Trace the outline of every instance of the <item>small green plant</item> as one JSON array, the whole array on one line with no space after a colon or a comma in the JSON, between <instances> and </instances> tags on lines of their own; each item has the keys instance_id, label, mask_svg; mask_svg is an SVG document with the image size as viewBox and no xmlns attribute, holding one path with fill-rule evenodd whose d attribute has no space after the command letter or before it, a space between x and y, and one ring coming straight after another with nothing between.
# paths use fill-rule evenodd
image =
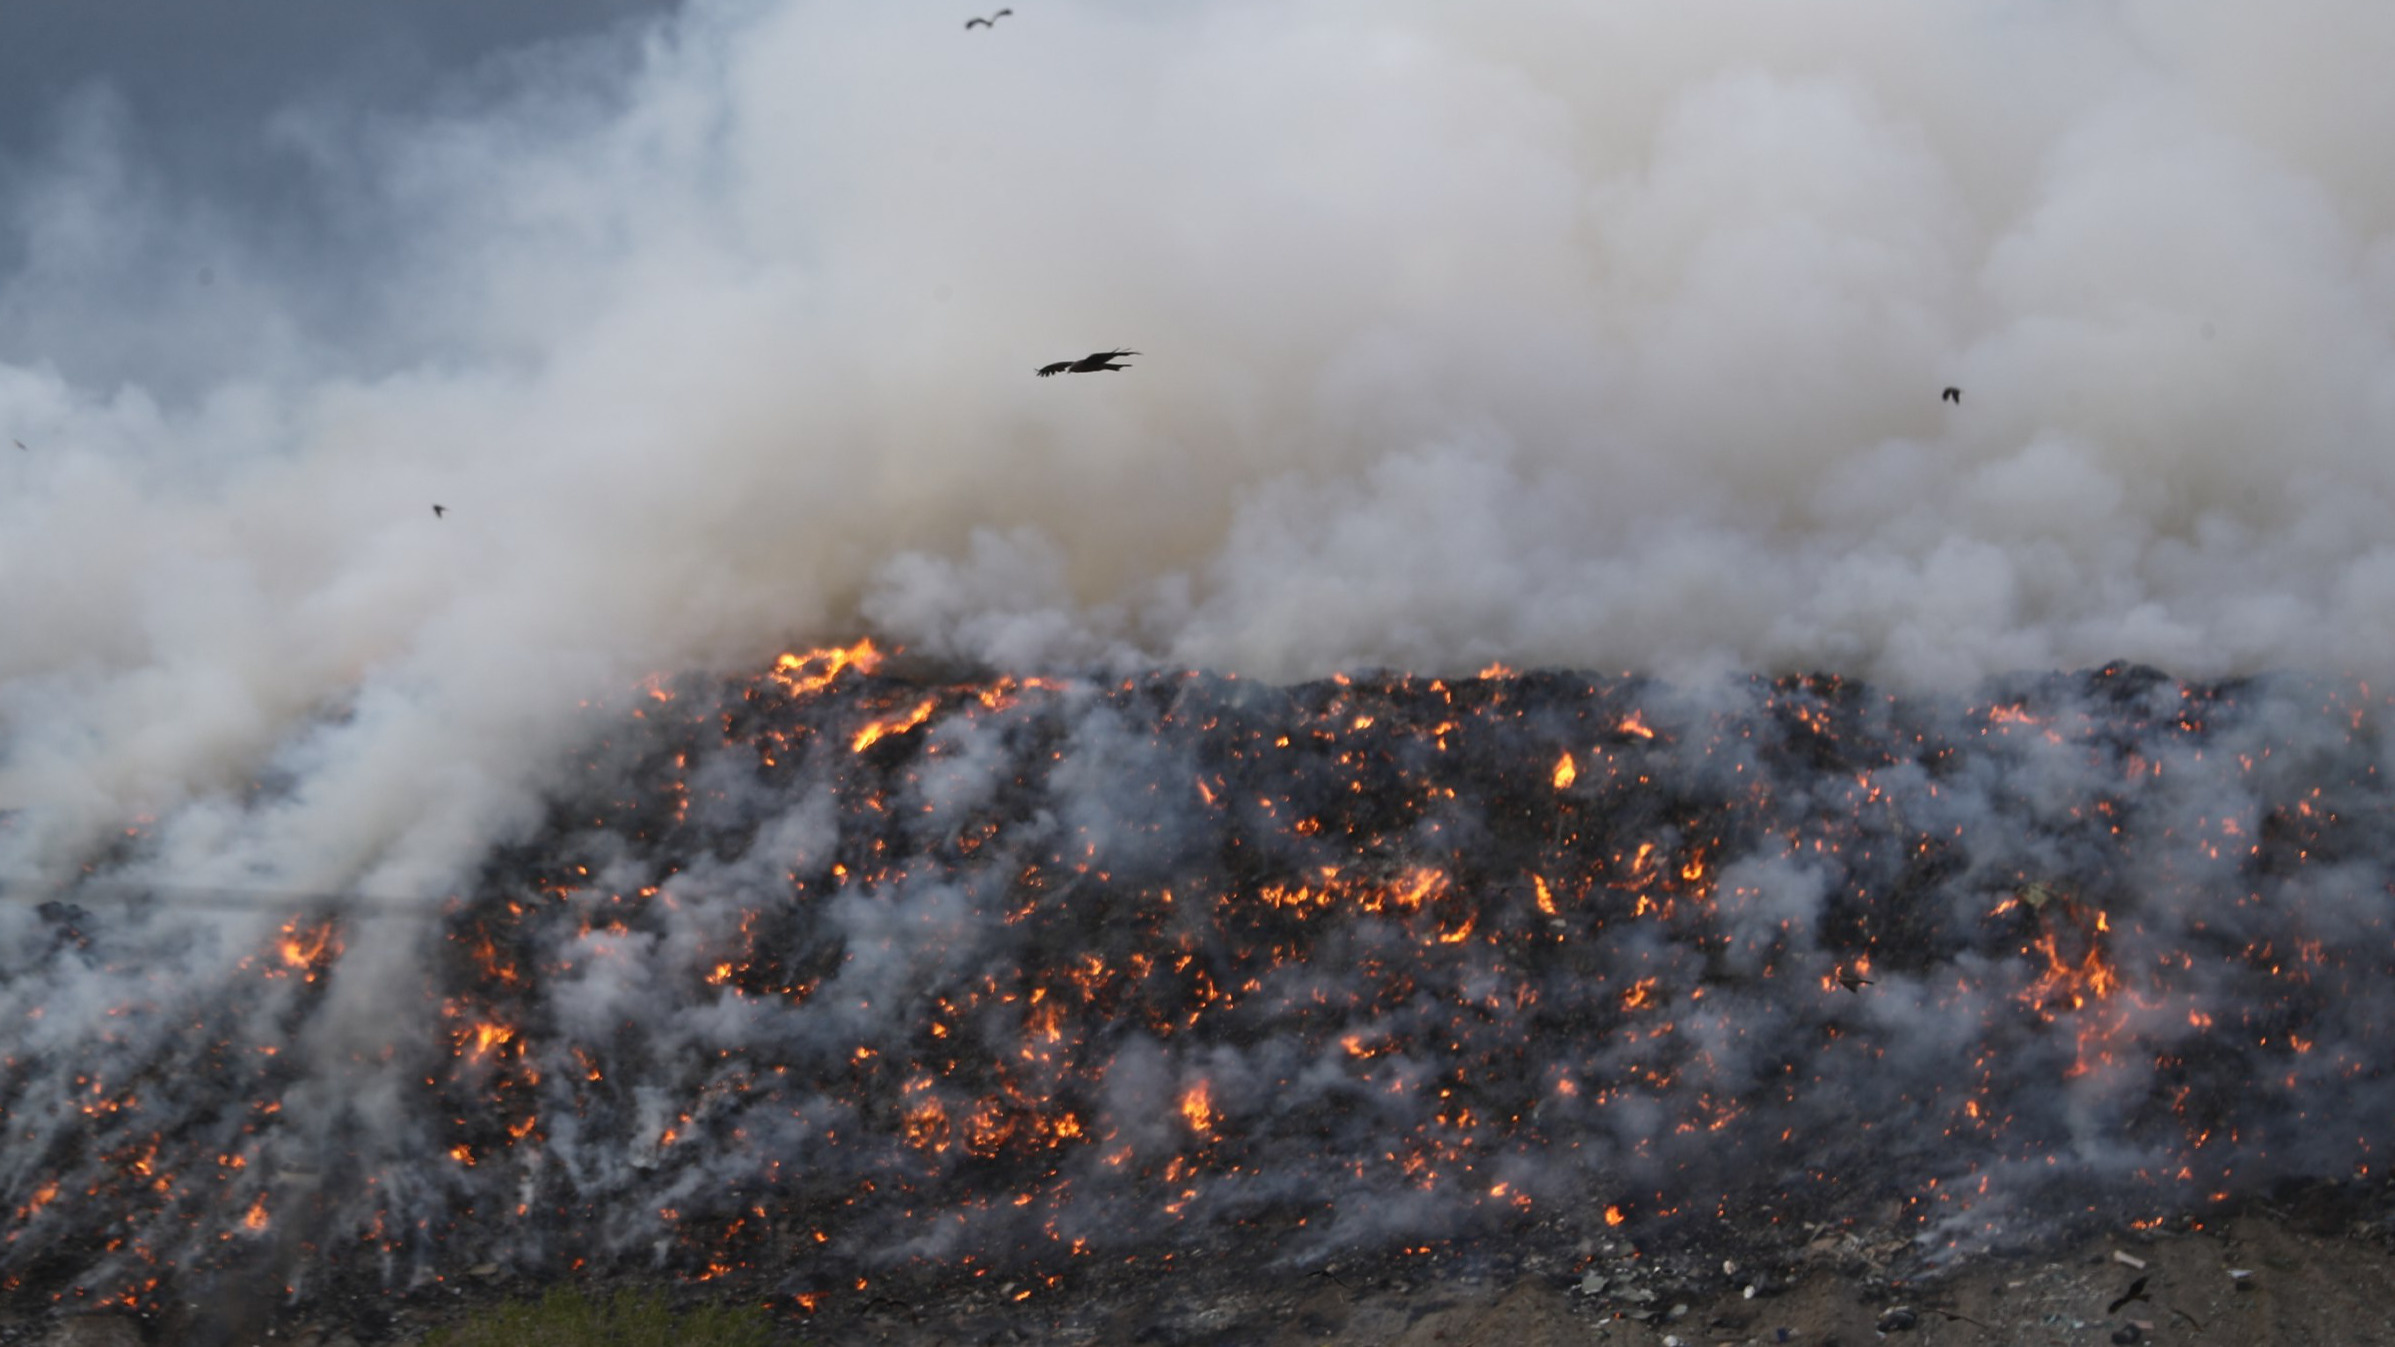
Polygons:
<instances>
[{"instance_id":1,"label":"small green plant","mask_svg":"<svg viewBox=\"0 0 2395 1347\"><path fill-rule=\"evenodd\" d=\"M661 1294L621 1291L604 1304L573 1288L559 1285L537 1301L505 1304L479 1312L463 1324L433 1333L423 1347L763 1347L770 1341L770 1321L761 1310L707 1305L677 1316Z\"/></svg>"}]
</instances>

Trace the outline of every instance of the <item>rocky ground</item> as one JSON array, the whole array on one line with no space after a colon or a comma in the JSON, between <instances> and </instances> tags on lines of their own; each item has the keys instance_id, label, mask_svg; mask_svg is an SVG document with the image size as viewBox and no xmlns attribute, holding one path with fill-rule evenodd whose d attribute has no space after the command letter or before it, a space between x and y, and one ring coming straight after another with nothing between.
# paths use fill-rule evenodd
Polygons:
<instances>
[{"instance_id":1,"label":"rocky ground","mask_svg":"<svg viewBox=\"0 0 2395 1347\"><path fill-rule=\"evenodd\" d=\"M1602 1343L1633 1347L1795 1343L1818 1347L1888 1341L1961 1347L2038 1343L2366 1344L2395 1342L2395 1257L2384 1240L2357 1231L2322 1233L2283 1213L2256 1213L2215 1223L2105 1237L2015 1255L1977 1259L1909 1279L1889 1274L1903 1255L1849 1236L1821 1240L1786 1282L1724 1260L1711 1278L1643 1268L1640 1257L1600 1255L1581 1276L1451 1274L1435 1257L1409 1275L1328 1273L1253 1284L1239 1293L1191 1296L1163 1290L1117 1303L1056 1308L1036 1321L1007 1323L945 1308L871 1315L834 1329L821 1340L919 1345L999 1342L1389 1345L1393 1347L1542 1347ZM2134 1288L2142 1294L2112 1310Z\"/></svg>"},{"instance_id":2,"label":"rocky ground","mask_svg":"<svg viewBox=\"0 0 2395 1347\"><path fill-rule=\"evenodd\" d=\"M1193 1267L1113 1277L1054 1292L999 1282L883 1287L889 1294L782 1318L781 1342L936 1347L1012 1343L1404 1347L1563 1347L1568 1344L1681 1347L1783 1343L1819 1347L1887 1342L1925 1347L1993 1347L1997 1344L2203 1343L2336 1345L2395 1343L2395 1246L2383 1222L2351 1220L2345 1210L2273 1206L1924 1268L1903 1240L1827 1232L1772 1268L1693 1251L1651 1257L1626 1239L1565 1260L1443 1251L1315 1271ZM28 1317L0 1325L0 1342L38 1347L144 1347L207 1340L239 1347L405 1347L499 1296L531 1294L531 1287L491 1284L408 1298L365 1332L292 1316L231 1340L207 1330L203 1316L175 1325L120 1316Z\"/></svg>"}]
</instances>

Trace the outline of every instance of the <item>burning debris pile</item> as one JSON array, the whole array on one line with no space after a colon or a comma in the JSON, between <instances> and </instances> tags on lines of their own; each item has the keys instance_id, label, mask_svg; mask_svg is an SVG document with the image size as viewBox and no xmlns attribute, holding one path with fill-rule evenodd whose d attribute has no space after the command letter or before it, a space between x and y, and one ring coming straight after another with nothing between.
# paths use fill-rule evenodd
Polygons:
<instances>
[{"instance_id":1,"label":"burning debris pile","mask_svg":"<svg viewBox=\"0 0 2395 1347\"><path fill-rule=\"evenodd\" d=\"M145 1306L197 1275L262 1270L296 1296L411 1285L489 1263L538 1273L635 1264L772 1291L811 1309L906 1265L1001 1271L1030 1297L1087 1267L1156 1264L1228 1247L1300 1261L1484 1236L1570 1241L1620 1225L1652 1241L1727 1214L1766 1235L1892 1209L1926 1249L1985 1247L2090 1211L2125 1220L2213 1202L2288 1178L2374 1175L2390 1107L2395 1004L2388 799L2369 689L2293 682L2190 687L2138 668L2019 680L1969 702L1892 696L1836 679L1751 680L1698 694L1637 679L1487 671L1474 680L1368 677L1277 687L1200 674L934 682L885 676L867 645L791 656L750 681L661 683L607 729L540 829L428 922L351 910L304 913L265 937L164 904L13 911L0 991L24 1029L0 1059L2 1267L16 1295Z\"/></svg>"}]
</instances>

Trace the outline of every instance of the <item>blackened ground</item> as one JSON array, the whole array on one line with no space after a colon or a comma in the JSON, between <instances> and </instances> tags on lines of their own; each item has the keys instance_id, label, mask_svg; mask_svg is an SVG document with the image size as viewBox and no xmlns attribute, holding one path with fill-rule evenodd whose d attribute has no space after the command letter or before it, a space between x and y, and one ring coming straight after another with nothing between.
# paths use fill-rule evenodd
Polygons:
<instances>
[{"instance_id":1,"label":"blackened ground","mask_svg":"<svg viewBox=\"0 0 2395 1347\"><path fill-rule=\"evenodd\" d=\"M1158 1344L1162 1347L1578 1347L1582 1344L1805 1344L1826 1347L1887 1343L1947 1347L2133 1342L2305 1347L2358 1347L2395 1341L2395 1226L2387 1221L2387 1192L2325 1185L2143 1229L2111 1229L1928 1267L1900 1230L1830 1229L1762 1261L1725 1252L1759 1243L1743 1232L1665 1252L1622 1237L1554 1258L1513 1249L1440 1247L1421 1254L1356 1258L1309 1271L1236 1257L1089 1276L1021 1298L1021 1283L916 1273L892 1278L865 1294L815 1312L768 1304L775 1344L885 1344L889 1347L995 1347L999 1344ZM233 1347L409 1347L502 1301L538 1297L539 1283L489 1274L452 1287L387 1298L363 1320L327 1305L287 1306L234 1337L210 1336ZM101 1314L66 1319L42 1314L0 1320L0 1342L47 1347L133 1347L191 1342L195 1315ZM600 1298L653 1280L584 1277L578 1285ZM726 1297L669 1282L668 1289L693 1304ZM2142 1279L2142 1294L2113 1308Z\"/></svg>"},{"instance_id":2,"label":"blackened ground","mask_svg":"<svg viewBox=\"0 0 2395 1347\"><path fill-rule=\"evenodd\" d=\"M685 679L602 724L539 834L498 856L439 919L384 1053L319 1058L308 1035L356 947L402 938L402 924L338 910L297 918L224 981L159 992L170 912L58 908L13 977L126 990L89 1053L10 1057L0 1100L30 1139L8 1173L5 1273L25 1310L130 1308L173 1341L243 1342L275 1325L338 1324L364 1341L405 1335L427 1305L570 1276L659 1277L782 1312L821 1331L1098 1333L1092 1340L1248 1341L1263 1320L1302 1313L1370 1341L1384 1300L1426 1320L1425 1286L1469 1285L1535 1300L1598 1275L1606 1286L1564 1301L1575 1321L1704 1335L1731 1278L1761 1275L1757 1300L1798 1304L1810 1277L1874 1305L1910 1280L2095 1228L2151 1229L2313 1185L2368 1198L2395 1118L2395 956L2379 705L2365 690L2293 681L2197 687L2131 668L2007 681L1971 699L1900 698L1833 679L1749 680L1703 690L1565 674L1345 679L1285 688L1185 673L1112 681L877 676L822 656L731 684Z\"/></svg>"}]
</instances>

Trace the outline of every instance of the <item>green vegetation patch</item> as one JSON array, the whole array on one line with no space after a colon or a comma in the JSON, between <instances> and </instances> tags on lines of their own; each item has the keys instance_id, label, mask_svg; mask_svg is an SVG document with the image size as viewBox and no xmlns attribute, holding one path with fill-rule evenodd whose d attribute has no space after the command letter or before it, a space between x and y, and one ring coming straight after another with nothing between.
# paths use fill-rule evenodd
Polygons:
<instances>
[{"instance_id":1,"label":"green vegetation patch","mask_svg":"<svg viewBox=\"0 0 2395 1347\"><path fill-rule=\"evenodd\" d=\"M764 1347L771 1340L771 1322L764 1312L753 1308L703 1306L677 1315L662 1294L622 1291L603 1303L576 1289L559 1285L537 1302L516 1302L482 1310L461 1325L433 1333L423 1347Z\"/></svg>"}]
</instances>

